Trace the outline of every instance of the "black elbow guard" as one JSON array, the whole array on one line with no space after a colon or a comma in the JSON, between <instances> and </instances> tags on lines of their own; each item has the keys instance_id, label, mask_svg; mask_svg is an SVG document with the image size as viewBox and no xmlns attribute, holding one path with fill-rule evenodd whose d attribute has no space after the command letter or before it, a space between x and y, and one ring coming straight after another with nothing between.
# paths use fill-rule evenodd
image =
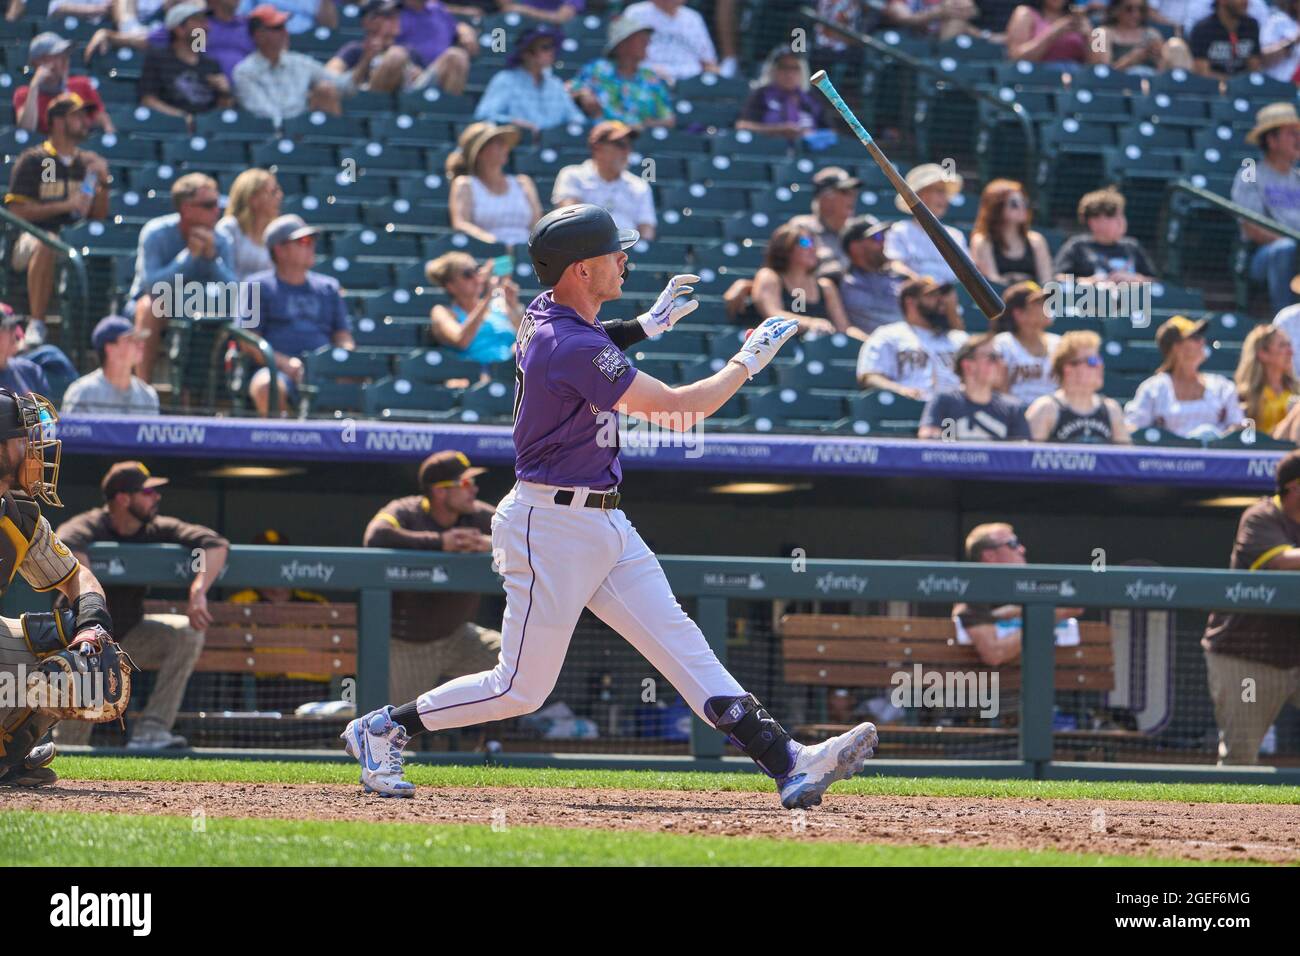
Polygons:
<instances>
[{"instance_id":1,"label":"black elbow guard","mask_svg":"<svg viewBox=\"0 0 1300 956\"><path fill-rule=\"evenodd\" d=\"M96 625L100 627L111 636L113 632L113 626L104 595L93 592L87 592L79 595L72 603L75 620L75 628L77 633Z\"/></svg>"}]
</instances>

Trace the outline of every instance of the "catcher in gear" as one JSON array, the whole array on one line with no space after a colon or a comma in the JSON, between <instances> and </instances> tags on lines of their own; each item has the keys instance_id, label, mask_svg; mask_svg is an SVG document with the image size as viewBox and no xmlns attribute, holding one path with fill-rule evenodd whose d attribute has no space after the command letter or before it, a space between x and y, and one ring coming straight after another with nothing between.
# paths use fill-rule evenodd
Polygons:
<instances>
[{"instance_id":1,"label":"catcher in gear","mask_svg":"<svg viewBox=\"0 0 1300 956\"><path fill-rule=\"evenodd\" d=\"M40 742L61 718L103 722L121 717L129 700L132 665L115 643L103 588L89 569L79 563L55 535L39 504L63 507L57 493L61 446L53 431L59 416L47 398L31 393L22 395L0 388L0 597L19 573L37 591L59 590L67 599L71 609L23 614L18 620L0 617L0 786L38 787L58 779L48 765L55 756L54 744Z\"/></svg>"}]
</instances>

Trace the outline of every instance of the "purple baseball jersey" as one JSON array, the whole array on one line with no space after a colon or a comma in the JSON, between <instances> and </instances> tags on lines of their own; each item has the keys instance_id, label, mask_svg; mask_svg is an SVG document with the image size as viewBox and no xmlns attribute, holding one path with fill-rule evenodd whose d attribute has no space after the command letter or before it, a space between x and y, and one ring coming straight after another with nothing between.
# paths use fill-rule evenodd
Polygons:
<instances>
[{"instance_id":1,"label":"purple baseball jersey","mask_svg":"<svg viewBox=\"0 0 1300 956\"><path fill-rule=\"evenodd\" d=\"M517 476L520 480L567 487L614 488L621 480L615 409L637 372L600 324L589 324L574 309L554 303L549 290L532 301L523 318L518 332L514 437Z\"/></svg>"}]
</instances>

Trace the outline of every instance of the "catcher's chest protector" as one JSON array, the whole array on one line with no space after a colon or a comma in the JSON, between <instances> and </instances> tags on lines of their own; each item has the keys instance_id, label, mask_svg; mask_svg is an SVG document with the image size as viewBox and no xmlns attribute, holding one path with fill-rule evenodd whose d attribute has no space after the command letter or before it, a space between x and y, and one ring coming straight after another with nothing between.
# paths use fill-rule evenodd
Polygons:
<instances>
[{"instance_id":1,"label":"catcher's chest protector","mask_svg":"<svg viewBox=\"0 0 1300 956\"><path fill-rule=\"evenodd\" d=\"M0 598L6 592L27 554L40 517L39 505L32 499L18 499L11 493L5 493L0 499Z\"/></svg>"}]
</instances>

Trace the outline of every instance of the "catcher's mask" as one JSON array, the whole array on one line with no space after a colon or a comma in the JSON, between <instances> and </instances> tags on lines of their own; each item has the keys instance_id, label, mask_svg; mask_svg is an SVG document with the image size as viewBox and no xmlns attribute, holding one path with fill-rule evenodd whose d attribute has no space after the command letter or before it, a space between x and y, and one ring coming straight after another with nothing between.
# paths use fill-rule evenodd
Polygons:
<instances>
[{"instance_id":1,"label":"catcher's mask","mask_svg":"<svg viewBox=\"0 0 1300 956\"><path fill-rule=\"evenodd\" d=\"M27 438L25 455L17 470L16 480L20 489L35 498L54 507L64 506L57 493L61 453L61 442L56 436L57 411L47 398L34 393L19 395L6 389L0 389L0 440Z\"/></svg>"}]
</instances>

